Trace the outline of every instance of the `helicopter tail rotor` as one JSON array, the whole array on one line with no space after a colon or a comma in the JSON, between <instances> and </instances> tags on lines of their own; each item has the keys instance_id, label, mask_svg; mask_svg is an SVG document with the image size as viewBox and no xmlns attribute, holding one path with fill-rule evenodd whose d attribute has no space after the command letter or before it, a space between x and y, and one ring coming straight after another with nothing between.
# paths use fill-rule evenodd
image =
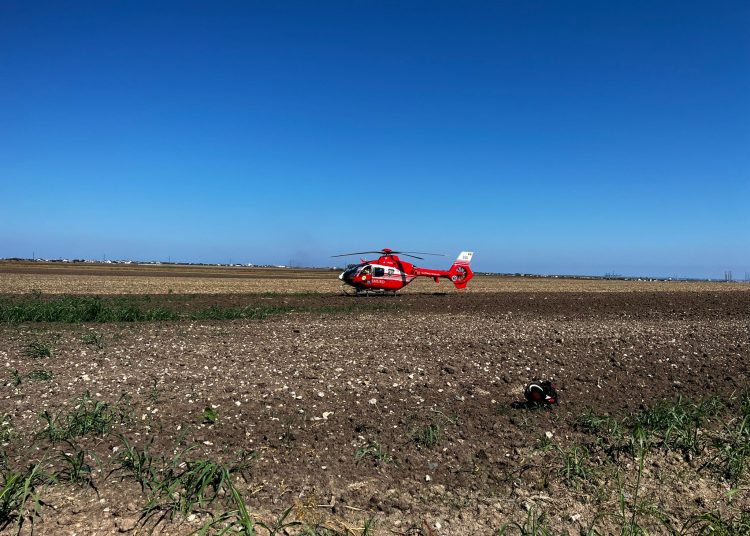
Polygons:
<instances>
[{"instance_id":1,"label":"helicopter tail rotor","mask_svg":"<svg viewBox=\"0 0 750 536\"><path fill-rule=\"evenodd\" d=\"M473 273L470 267L470 263L473 256L473 252L461 252L456 260L449 270L449 275L451 280L458 289L462 289L466 287L467 283L472 279Z\"/></svg>"}]
</instances>

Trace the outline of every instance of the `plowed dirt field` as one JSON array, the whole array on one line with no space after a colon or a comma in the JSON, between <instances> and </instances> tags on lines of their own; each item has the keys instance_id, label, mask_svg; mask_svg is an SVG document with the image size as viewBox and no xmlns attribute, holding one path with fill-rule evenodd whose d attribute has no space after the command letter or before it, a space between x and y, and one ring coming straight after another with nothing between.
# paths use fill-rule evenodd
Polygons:
<instances>
[{"instance_id":1,"label":"plowed dirt field","mask_svg":"<svg viewBox=\"0 0 750 536\"><path fill-rule=\"evenodd\" d=\"M237 518L233 489L241 497L259 534L272 534L274 523L291 524L274 534L358 534L491 535L504 526L509 534L527 533L532 520L551 534L616 533L634 525L656 534L698 534L709 514L728 524L750 523L748 481L749 451L739 472L727 471L726 445L741 453L744 431L738 426L750 405L747 395L750 363L750 293L747 285L643 283L478 278L471 292L459 293L431 283L394 297L360 298L339 296L333 271L297 277L268 277L278 295L249 289L242 278L176 274L54 273L6 267L0 271L0 286L5 300L19 300L34 288L37 301L82 289L104 294L137 294L140 304L187 312L215 308L280 305L283 309L262 319L86 323L28 322L0 324L2 467L6 485L13 471L22 474L31 463L54 477L33 481L39 500L37 513L32 499L5 514L5 531L43 534L188 533L204 528L213 534ZM522 405L524 383L535 378L554 378L562 398L559 407L536 409ZM188 472L207 459L227 468L232 485L208 478L203 499L192 503Z\"/></svg>"}]
</instances>

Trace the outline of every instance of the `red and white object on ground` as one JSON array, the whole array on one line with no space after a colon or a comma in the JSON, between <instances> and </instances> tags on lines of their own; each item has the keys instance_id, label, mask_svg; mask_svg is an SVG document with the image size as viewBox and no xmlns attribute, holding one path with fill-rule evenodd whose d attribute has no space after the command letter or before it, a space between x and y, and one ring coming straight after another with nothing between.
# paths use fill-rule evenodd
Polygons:
<instances>
[{"instance_id":1,"label":"red and white object on ground","mask_svg":"<svg viewBox=\"0 0 750 536\"><path fill-rule=\"evenodd\" d=\"M397 254L419 259L423 259L410 252L400 252L385 248L380 251L363 252L338 255L334 257L372 253L381 253L380 257L376 260L369 261L363 260L357 265L352 265L338 276L346 284L352 287L359 293L367 293L371 291L394 293L407 285L417 277L431 277L437 284L441 278L447 278L459 289L464 289L473 276L470 265L474 252L461 252L456 260L448 270L438 270L418 267L411 263L400 259ZM426 253L420 253L428 255L437 255Z\"/></svg>"},{"instance_id":2,"label":"red and white object on ground","mask_svg":"<svg viewBox=\"0 0 750 536\"><path fill-rule=\"evenodd\" d=\"M535 405L559 405L559 396L557 392L557 386L551 381L534 380L526 385L524 391L524 395L528 404Z\"/></svg>"}]
</instances>

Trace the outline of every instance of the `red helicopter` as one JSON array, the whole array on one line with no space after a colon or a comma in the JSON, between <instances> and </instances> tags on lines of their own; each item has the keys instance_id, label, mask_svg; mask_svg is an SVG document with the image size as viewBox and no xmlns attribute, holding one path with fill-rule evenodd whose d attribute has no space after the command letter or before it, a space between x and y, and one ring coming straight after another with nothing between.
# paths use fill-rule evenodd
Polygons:
<instances>
[{"instance_id":1,"label":"red helicopter","mask_svg":"<svg viewBox=\"0 0 750 536\"><path fill-rule=\"evenodd\" d=\"M356 294L381 293L395 295L396 291L402 289L414 279L420 276L433 278L437 284L441 278L448 278L459 289L464 289L474 275L469 266L474 252L461 252L452 266L447 270L438 270L415 267L412 263L401 260L397 255L402 255L422 260L423 258L415 255L440 255L428 253L394 251L388 248L384 248L379 251L372 251L334 255L340 257L373 253L382 254L377 260L369 261L363 260L358 264L350 266L338 276L347 285L353 287Z\"/></svg>"}]
</instances>

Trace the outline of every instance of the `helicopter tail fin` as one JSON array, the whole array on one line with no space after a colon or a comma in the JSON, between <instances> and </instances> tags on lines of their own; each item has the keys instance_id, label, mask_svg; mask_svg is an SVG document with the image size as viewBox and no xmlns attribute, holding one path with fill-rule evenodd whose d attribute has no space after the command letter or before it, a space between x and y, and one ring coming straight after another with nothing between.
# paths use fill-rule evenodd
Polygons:
<instances>
[{"instance_id":1,"label":"helicopter tail fin","mask_svg":"<svg viewBox=\"0 0 750 536\"><path fill-rule=\"evenodd\" d=\"M460 253L456 260L449 270L450 279L458 289L464 289L473 276L473 272L471 271L470 264L473 256L473 252L464 252L466 251Z\"/></svg>"}]
</instances>

